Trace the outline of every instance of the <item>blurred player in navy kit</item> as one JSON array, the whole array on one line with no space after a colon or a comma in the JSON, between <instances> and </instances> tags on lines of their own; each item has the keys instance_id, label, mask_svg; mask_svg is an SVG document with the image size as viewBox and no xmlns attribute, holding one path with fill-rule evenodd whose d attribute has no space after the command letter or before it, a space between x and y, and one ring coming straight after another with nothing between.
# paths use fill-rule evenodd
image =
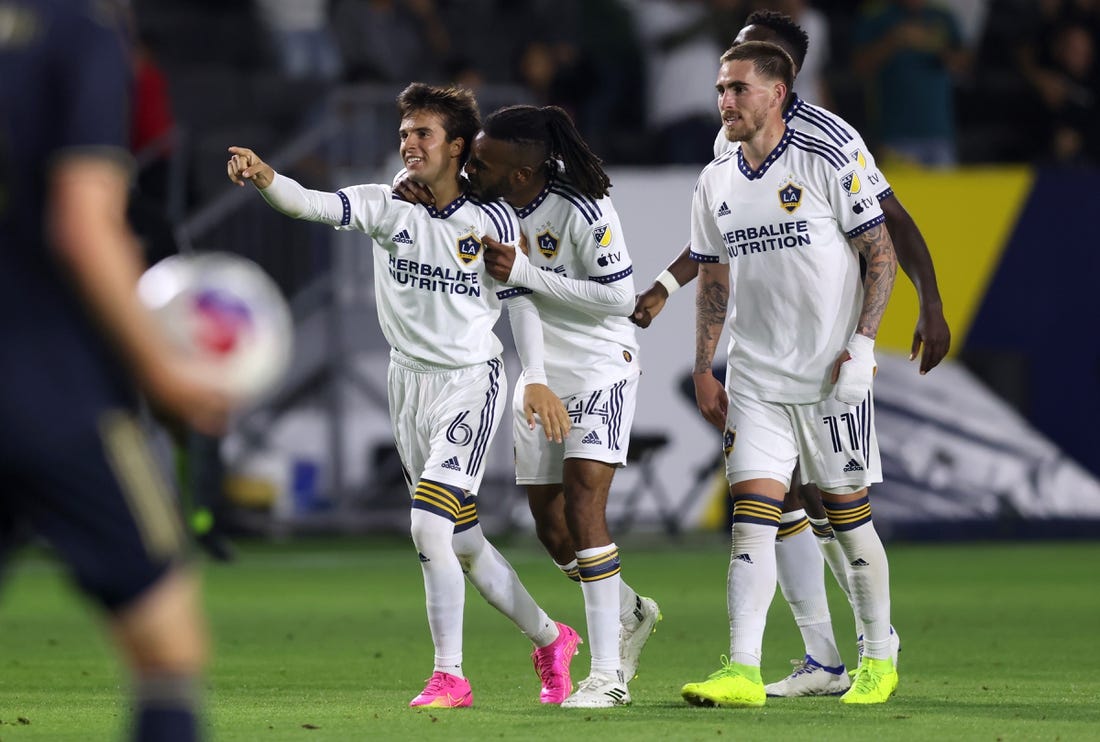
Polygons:
<instances>
[{"instance_id":1,"label":"blurred player in navy kit","mask_svg":"<svg viewBox=\"0 0 1100 742\"><path fill-rule=\"evenodd\" d=\"M169 742L196 740L198 679L205 660L207 640L198 600L197 581L182 562L183 533L166 480L153 462L134 412L139 391L159 409L208 434L223 431L232 400L206 383L170 348L137 298L135 286L143 266L138 245L126 225L125 211L130 173L127 122L132 81L124 5L99 0L0 0L0 16L6 20L0 33L0 334L4 339L0 375L0 520L24 524L50 543L67 564L80 588L104 609L113 636L133 676L133 739Z\"/></svg>"}]
</instances>

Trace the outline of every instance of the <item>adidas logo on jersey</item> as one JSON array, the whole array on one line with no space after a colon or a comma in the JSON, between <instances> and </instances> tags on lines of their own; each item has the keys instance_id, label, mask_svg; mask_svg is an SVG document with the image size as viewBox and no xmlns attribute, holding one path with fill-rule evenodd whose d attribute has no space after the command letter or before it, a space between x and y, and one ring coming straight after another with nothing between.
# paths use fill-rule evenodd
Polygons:
<instances>
[{"instance_id":1,"label":"adidas logo on jersey","mask_svg":"<svg viewBox=\"0 0 1100 742\"><path fill-rule=\"evenodd\" d=\"M864 471L864 467L858 463L855 459L851 459L845 466L843 469L844 472Z\"/></svg>"},{"instance_id":2,"label":"adidas logo on jersey","mask_svg":"<svg viewBox=\"0 0 1100 742\"><path fill-rule=\"evenodd\" d=\"M717 212L717 216L727 216L731 214L731 211L728 206L726 202L722 202Z\"/></svg>"},{"instance_id":3,"label":"adidas logo on jersey","mask_svg":"<svg viewBox=\"0 0 1100 742\"><path fill-rule=\"evenodd\" d=\"M735 560L742 561L749 564L754 564L749 554L745 553L734 555L733 559Z\"/></svg>"},{"instance_id":4,"label":"adidas logo on jersey","mask_svg":"<svg viewBox=\"0 0 1100 742\"><path fill-rule=\"evenodd\" d=\"M585 444L601 445L602 442L596 432L597 431L591 431L586 435L585 435L581 442Z\"/></svg>"},{"instance_id":5,"label":"adidas logo on jersey","mask_svg":"<svg viewBox=\"0 0 1100 742\"><path fill-rule=\"evenodd\" d=\"M407 229L403 229L391 238L392 242L399 244L413 245L413 241Z\"/></svg>"},{"instance_id":6,"label":"adidas logo on jersey","mask_svg":"<svg viewBox=\"0 0 1100 742\"><path fill-rule=\"evenodd\" d=\"M868 562L861 558L857 558L857 559L851 562L849 566L856 567L865 567L870 566Z\"/></svg>"},{"instance_id":7,"label":"adidas logo on jersey","mask_svg":"<svg viewBox=\"0 0 1100 742\"><path fill-rule=\"evenodd\" d=\"M460 465L458 461L457 457L453 456L442 464L442 468L458 471L461 469Z\"/></svg>"}]
</instances>

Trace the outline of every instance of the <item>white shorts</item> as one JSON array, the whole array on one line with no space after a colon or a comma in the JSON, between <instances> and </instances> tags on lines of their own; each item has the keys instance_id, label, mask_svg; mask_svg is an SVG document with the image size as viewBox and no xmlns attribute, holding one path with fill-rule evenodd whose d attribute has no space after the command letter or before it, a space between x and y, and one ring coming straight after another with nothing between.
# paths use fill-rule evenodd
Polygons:
<instances>
[{"instance_id":1,"label":"white shorts","mask_svg":"<svg viewBox=\"0 0 1100 742\"><path fill-rule=\"evenodd\" d=\"M793 468L799 463L802 483L814 483L822 490L841 494L854 492L882 480L881 464L873 416L873 397L869 394L865 402L853 407L831 398L812 404L789 404L764 401L732 391L727 387L729 402L725 435L723 442L727 478L731 484L755 478L770 478L782 482L789 488Z\"/></svg>"},{"instance_id":2,"label":"white shorts","mask_svg":"<svg viewBox=\"0 0 1100 742\"><path fill-rule=\"evenodd\" d=\"M392 354L387 376L391 422L396 446L409 480L410 496L415 490L416 483L422 478L448 484L476 495L484 474L486 456L503 414L504 404L500 398L508 386L503 364L499 357L485 363L456 369L446 369L418 363Z\"/></svg>"},{"instance_id":3,"label":"white shorts","mask_svg":"<svg viewBox=\"0 0 1100 742\"><path fill-rule=\"evenodd\" d=\"M537 423L534 430L529 430L523 408L524 380L522 375L513 393L513 428L515 444L516 483L521 485L562 483L564 459L579 458L625 466L630 434L635 413L638 378L636 374L602 389L580 393L561 398L571 419L571 430L562 443L548 441L541 425Z\"/></svg>"}]
</instances>

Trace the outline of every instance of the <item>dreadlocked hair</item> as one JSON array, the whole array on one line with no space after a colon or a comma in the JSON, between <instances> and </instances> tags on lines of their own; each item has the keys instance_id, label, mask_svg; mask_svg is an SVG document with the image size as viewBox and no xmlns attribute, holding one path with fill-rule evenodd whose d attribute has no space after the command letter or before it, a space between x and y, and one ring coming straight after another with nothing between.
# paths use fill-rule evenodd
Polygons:
<instances>
[{"instance_id":1,"label":"dreadlocked hair","mask_svg":"<svg viewBox=\"0 0 1100 742\"><path fill-rule=\"evenodd\" d=\"M469 156L473 140L481 127L481 121L476 100L472 92L465 88L434 86L423 83L411 83L397 97L399 115L404 118L421 111L431 113L439 116L448 141L462 137L464 144L458 165L464 165Z\"/></svg>"},{"instance_id":2,"label":"dreadlocked hair","mask_svg":"<svg viewBox=\"0 0 1100 742\"><path fill-rule=\"evenodd\" d=\"M550 176L557 172L556 160L560 160L564 167L564 178L583 195L596 199L608 196L612 181L603 169L601 159L593 153L581 136L566 111L557 106L516 105L499 109L486 118L482 129L486 136L532 149L533 156Z\"/></svg>"},{"instance_id":3,"label":"dreadlocked hair","mask_svg":"<svg viewBox=\"0 0 1100 742\"><path fill-rule=\"evenodd\" d=\"M798 69L802 68L809 46L809 35L787 15L776 11L768 10L757 10L750 14L745 22L744 26L755 25L767 28L777 36L781 46L789 53Z\"/></svg>"}]
</instances>

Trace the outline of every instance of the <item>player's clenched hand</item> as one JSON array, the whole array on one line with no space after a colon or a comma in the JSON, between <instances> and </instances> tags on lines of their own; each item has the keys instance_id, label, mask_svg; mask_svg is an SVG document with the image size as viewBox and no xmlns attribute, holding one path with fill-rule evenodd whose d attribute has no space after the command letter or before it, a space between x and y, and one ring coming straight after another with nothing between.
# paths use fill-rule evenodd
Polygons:
<instances>
[{"instance_id":1,"label":"player's clenched hand","mask_svg":"<svg viewBox=\"0 0 1100 742\"><path fill-rule=\"evenodd\" d=\"M724 387L709 369L702 373L693 374L697 405L704 418L712 425L721 431L725 432L728 406L728 398Z\"/></svg>"},{"instance_id":2,"label":"player's clenched hand","mask_svg":"<svg viewBox=\"0 0 1100 742\"><path fill-rule=\"evenodd\" d=\"M236 185L243 186L246 181L250 181L259 189L264 189L271 185L275 174L273 169L259 158L255 152L247 148L232 146L228 148L230 156L227 166L228 178Z\"/></svg>"},{"instance_id":3,"label":"player's clenched hand","mask_svg":"<svg viewBox=\"0 0 1100 742\"><path fill-rule=\"evenodd\" d=\"M636 296L636 303L630 318L633 323L642 328L647 328L662 310L668 298L667 288L658 283L653 285L647 290Z\"/></svg>"},{"instance_id":4,"label":"player's clenched hand","mask_svg":"<svg viewBox=\"0 0 1100 742\"><path fill-rule=\"evenodd\" d=\"M504 244L484 234L482 238L484 250L484 258L486 267L491 276L498 281L505 282L509 281L516 254L516 248L510 245Z\"/></svg>"},{"instance_id":5,"label":"player's clenched hand","mask_svg":"<svg viewBox=\"0 0 1100 742\"><path fill-rule=\"evenodd\" d=\"M534 430L536 424L536 420L542 424L547 440L554 442L561 443L571 428L571 421L562 402L547 385L535 383L526 385L524 389L524 409L529 429Z\"/></svg>"},{"instance_id":6,"label":"player's clenched hand","mask_svg":"<svg viewBox=\"0 0 1100 742\"><path fill-rule=\"evenodd\" d=\"M403 172L394 182L392 188L394 193L407 202L415 204L430 205L434 205L435 201L434 197L431 191L428 187L414 181L408 176L407 172Z\"/></svg>"},{"instance_id":7,"label":"player's clenched hand","mask_svg":"<svg viewBox=\"0 0 1100 742\"><path fill-rule=\"evenodd\" d=\"M942 311L942 307L938 306L922 307L914 333L909 361L914 360L920 351L920 374L925 374L939 364L949 351L951 338L950 330Z\"/></svg>"},{"instance_id":8,"label":"player's clenched hand","mask_svg":"<svg viewBox=\"0 0 1100 742\"><path fill-rule=\"evenodd\" d=\"M856 406L865 401L872 387L876 366L873 352L874 340L856 332L851 338L846 348L840 355L834 364L830 380L836 385L835 396L837 400L850 406Z\"/></svg>"}]
</instances>

